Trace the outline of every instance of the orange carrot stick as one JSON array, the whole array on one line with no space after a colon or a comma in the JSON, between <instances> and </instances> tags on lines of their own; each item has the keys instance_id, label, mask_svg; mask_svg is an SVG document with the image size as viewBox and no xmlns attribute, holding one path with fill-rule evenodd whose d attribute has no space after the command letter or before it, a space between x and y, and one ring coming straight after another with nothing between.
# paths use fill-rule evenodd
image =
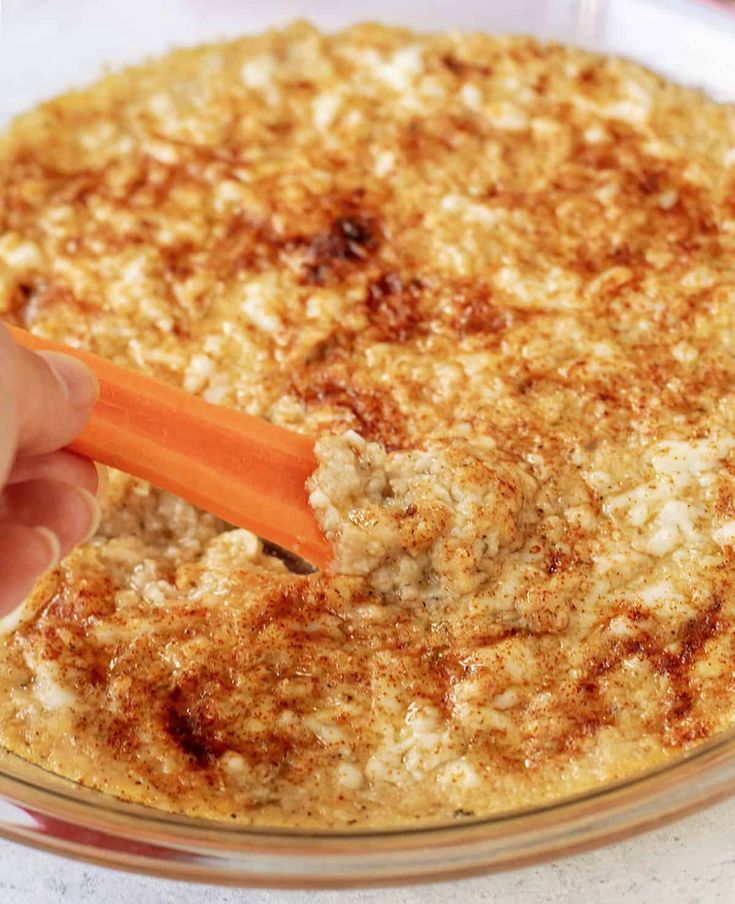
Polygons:
<instances>
[{"instance_id":1,"label":"orange carrot stick","mask_svg":"<svg viewBox=\"0 0 735 904\"><path fill-rule=\"evenodd\" d=\"M208 403L164 382L115 365L101 357L40 338L24 330L9 327L15 341L28 349L60 351L78 358L93 370L100 382L101 392L88 426L69 448L97 461L153 483L230 522L290 550L323 570L331 559L331 550L309 506L305 482L317 466L312 439L246 414Z\"/></svg>"}]
</instances>

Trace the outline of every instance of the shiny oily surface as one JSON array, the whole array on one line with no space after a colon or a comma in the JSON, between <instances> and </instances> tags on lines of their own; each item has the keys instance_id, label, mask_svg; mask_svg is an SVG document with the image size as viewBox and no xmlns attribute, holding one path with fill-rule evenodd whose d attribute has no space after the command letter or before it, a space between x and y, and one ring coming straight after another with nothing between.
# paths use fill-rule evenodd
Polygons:
<instances>
[{"instance_id":1,"label":"shiny oily surface","mask_svg":"<svg viewBox=\"0 0 735 904\"><path fill-rule=\"evenodd\" d=\"M247 825L334 828L430 825L545 803L658 765L731 726L733 712L732 463L733 146L733 111L629 64L521 39L433 36L365 26L327 39L298 25L285 32L173 55L48 105L18 121L0 142L0 307L4 318L170 380L205 397L324 437L314 505L334 535L347 575L296 575L257 540L146 486L115 476L99 535L41 583L4 647L3 741L11 750L69 778L143 804Z\"/></svg>"}]
</instances>

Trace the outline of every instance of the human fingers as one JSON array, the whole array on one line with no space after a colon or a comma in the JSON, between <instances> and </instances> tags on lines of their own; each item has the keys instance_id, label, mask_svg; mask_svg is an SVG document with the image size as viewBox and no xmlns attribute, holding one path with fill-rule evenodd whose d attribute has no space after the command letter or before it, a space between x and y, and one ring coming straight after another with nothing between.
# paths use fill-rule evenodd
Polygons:
<instances>
[{"instance_id":1,"label":"human fingers","mask_svg":"<svg viewBox=\"0 0 735 904\"><path fill-rule=\"evenodd\" d=\"M9 335L5 329L0 324L0 487L2 486L15 458L17 431L17 409L15 383L15 355Z\"/></svg>"},{"instance_id":2,"label":"human fingers","mask_svg":"<svg viewBox=\"0 0 735 904\"><path fill-rule=\"evenodd\" d=\"M39 576L51 568L59 561L61 554L59 541L50 530L18 524L0 524L0 617L6 616L20 605L28 595Z\"/></svg>"},{"instance_id":3,"label":"human fingers","mask_svg":"<svg viewBox=\"0 0 735 904\"><path fill-rule=\"evenodd\" d=\"M21 525L34 528L41 527L53 533L58 539L62 557L68 553L74 545L84 541L97 530L100 518L100 507L94 496L84 488L45 478L9 485L0 495L0 523ZM0 563L0 574L4 567Z\"/></svg>"},{"instance_id":4,"label":"human fingers","mask_svg":"<svg viewBox=\"0 0 735 904\"><path fill-rule=\"evenodd\" d=\"M95 377L82 363L71 357L53 352L35 352L13 345L15 359L14 370L11 375L17 408L17 455L38 455L54 451L67 445L81 432L89 418L93 404L99 393L99 386Z\"/></svg>"},{"instance_id":5,"label":"human fingers","mask_svg":"<svg viewBox=\"0 0 735 904\"><path fill-rule=\"evenodd\" d=\"M19 458L12 467L7 479L7 484L15 484L44 478L59 481L81 487L98 496L100 488L106 481L106 469L100 465L96 465L85 457L68 450L61 450L44 455Z\"/></svg>"}]
</instances>

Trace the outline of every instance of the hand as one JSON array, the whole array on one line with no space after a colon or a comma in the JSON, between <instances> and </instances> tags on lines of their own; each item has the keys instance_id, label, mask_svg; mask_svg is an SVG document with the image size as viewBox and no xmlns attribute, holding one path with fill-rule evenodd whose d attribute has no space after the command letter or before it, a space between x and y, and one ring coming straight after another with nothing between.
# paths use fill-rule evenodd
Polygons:
<instances>
[{"instance_id":1,"label":"hand","mask_svg":"<svg viewBox=\"0 0 735 904\"><path fill-rule=\"evenodd\" d=\"M0 323L0 618L20 606L38 577L51 568L76 544L88 538L98 527L100 511L94 494L98 492L99 474L93 462L63 448L81 431L88 419L99 390L96 380L83 364L65 355L50 353L34 353L18 347Z\"/></svg>"}]
</instances>

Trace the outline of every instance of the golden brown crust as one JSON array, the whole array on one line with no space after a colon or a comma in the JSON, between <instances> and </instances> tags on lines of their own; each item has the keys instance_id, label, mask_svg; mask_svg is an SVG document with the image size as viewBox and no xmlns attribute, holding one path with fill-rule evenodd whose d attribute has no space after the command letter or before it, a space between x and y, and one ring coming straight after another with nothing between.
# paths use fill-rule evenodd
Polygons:
<instances>
[{"instance_id":1,"label":"golden brown crust","mask_svg":"<svg viewBox=\"0 0 735 904\"><path fill-rule=\"evenodd\" d=\"M406 823L534 803L650 766L732 723L735 664L732 575L734 386L735 112L631 64L520 38L421 35L370 25L327 37L300 23L282 32L176 53L51 102L19 119L0 140L0 316L162 377L209 398L324 437L351 429L396 455L492 437L490 473L501 474L518 528L477 591L449 594L436 609L411 606L360 576L294 576L248 536L142 485L116 477L100 534L37 590L36 611L4 644L1 736L8 747L90 785L164 808L266 824ZM423 499L396 516L406 547L426 540L446 511ZM458 582L470 548L460 542L444 562ZM537 496L519 491L523 473L538 487ZM448 483L461 498L472 476Z\"/></svg>"}]
</instances>

